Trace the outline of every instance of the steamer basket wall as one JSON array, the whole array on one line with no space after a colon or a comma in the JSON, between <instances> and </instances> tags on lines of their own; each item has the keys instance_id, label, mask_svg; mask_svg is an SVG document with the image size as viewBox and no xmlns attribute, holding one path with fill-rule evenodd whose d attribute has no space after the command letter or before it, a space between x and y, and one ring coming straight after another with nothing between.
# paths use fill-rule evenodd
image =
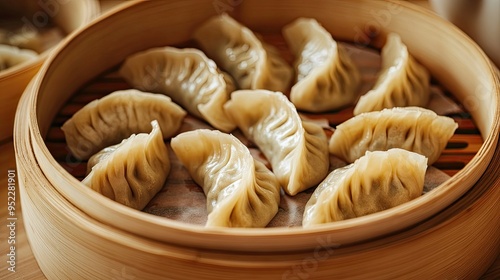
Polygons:
<instances>
[{"instance_id":1,"label":"steamer basket wall","mask_svg":"<svg viewBox=\"0 0 500 280\"><path fill-rule=\"evenodd\" d=\"M137 211L112 202L84 186L56 162L43 141L56 113L78 88L121 62L130 54L153 47L182 43L188 40L193 30L204 21L217 13L211 1L180 0L135 2L125 4L72 36L55 51L24 95L16 119L15 141L22 195L22 201L29 240L42 270L49 277L113 277L114 273L124 271L139 277L175 277L179 279L248 276L264 278L279 277L318 252L326 253L326 258L316 262L311 275L326 279L330 275L361 277L392 275L422 277L480 275L491 261L499 244L499 221L495 217L499 207L491 197L500 194L498 180L489 176L498 171L498 162L490 164L498 147L500 118L499 99L500 87L497 71L477 45L455 27L427 11L409 4L396 1L287 1L286 10L282 1L244 1L228 10L237 19L256 31L280 32L282 26L300 16L317 18L336 39L360 43L360 32L372 23L375 14L389 15L387 24L377 24L378 31L367 43L378 48L388 32L398 32L411 51L430 71L435 78L455 95L462 104L470 104L468 108L479 129L484 141L477 155L459 172L433 192L398 207L368 216L326 225L311 229L294 228L256 229L210 229L174 221ZM464 238L475 245L460 253L454 238ZM435 242L450 248L443 251L432 251ZM469 262L471 255L483 260L481 265ZM481 218L473 223L470 217L474 214ZM60 256L62 250L69 254L71 258ZM483 193L490 196L477 203ZM468 217L462 213L472 211Z\"/></svg>"}]
</instances>

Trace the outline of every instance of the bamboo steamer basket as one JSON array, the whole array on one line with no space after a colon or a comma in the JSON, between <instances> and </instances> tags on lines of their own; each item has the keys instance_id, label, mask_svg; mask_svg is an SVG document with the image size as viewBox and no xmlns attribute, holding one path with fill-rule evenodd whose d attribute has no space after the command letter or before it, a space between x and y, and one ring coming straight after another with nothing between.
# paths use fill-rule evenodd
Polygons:
<instances>
[{"instance_id":1,"label":"bamboo steamer basket","mask_svg":"<svg viewBox=\"0 0 500 280\"><path fill-rule=\"evenodd\" d=\"M449 278L478 277L487 269L500 249L500 226L498 197L500 193L498 140L500 128L500 84L497 70L478 46L458 29L427 10L399 1L287 1L285 6L282 1L212 1L179 0L175 1L143 1L126 3L70 36L52 55L26 90L18 109L14 136L22 205L28 239L42 271L49 278L74 279L161 279L329 279L333 276L341 278ZM175 221L137 211L111 201L84 186L56 162L43 141L56 113L79 87L123 61L128 55L152 47L177 44L187 41L195 28L218 12L215 6L223 8L252 29L278 33L285 24L298 17L313 17L319 20L336 39L360 43L360 29L372 30L369 45L380 47L385 34L397 31L415 56L470 112L484 141L478 152L465 167L435 190L408 203L372 215L312 228L211 229ZM375 26L377 16L386 16Z\"/></svg>"},{"instance_id":2,"label":"bamboo steamer basket","mask_svg":"<svg viewBox=\"0 0 500 280\"><path fill-rule=\"evenodd\" d=\"M60 1L54 0L52 1L11 1L1 4L2 14L17 15L26 19L25 24L35 26L26 28L36 28L47 20L59 27L64 33L68 34L87 23L99 14L99 2L96 0L70 0ZM12 136L15 112L19 99L29 82L35 75L52 49L48 49L40 54L37 59L25 62L0 72L0 118L2 121L0 128L0 141L13 137Z\"/></svg>"}]
</instances>

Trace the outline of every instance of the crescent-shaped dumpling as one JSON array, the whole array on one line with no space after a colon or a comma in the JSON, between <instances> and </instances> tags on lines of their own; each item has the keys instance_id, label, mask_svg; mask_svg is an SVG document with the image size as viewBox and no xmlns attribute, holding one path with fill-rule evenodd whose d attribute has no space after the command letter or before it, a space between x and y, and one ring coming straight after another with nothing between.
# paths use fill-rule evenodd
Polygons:
<instances>
[{"instance_id":1,"label":"crescent-shaped dumpling","mask_svg":"<svg viewBox=\"0 0 500 280\"><path fill-rule=\"evenodd\" d=\"M452 118L438 115L434 112L427 109L416 107L397 107L380 111L364 113L354 117L337 126L336 129L329 142L329 152L345 161L352 163L357 159L365 154L366 151L382 151L394 148L400 148L427 156L429 165L433 164L439 157L446 145L448 141L453 135L458 126Z\"/></svg>"},{"instance_id":2,"label":"crescent-shaped dumpling","mask_svg":"<svg viewBox=\"0 0 500 280\"><path fill-rule=\"evenodd\" d=\"M231 93L235 88L230 76L218 70L216 63L206 57L204 53L199 50L190 48L182 49L171 47L165 47L151 49L132 55L126 59L119 72L132 87L142 90L166 94L193 115L205 120L216 128L227 132L232 130L236 127L226 116L222 107L229 98Z\"/></svg>"},{"instance_id":3,"label":"crescent-shaped dumpling","mask_svg":"<svg viewBox=\"0 0 500 280\"><path fill-rule=\"evenodd\" d=\"M304 227L349 219L375 213L402 204L418 197L423 193L424 179L427 167L427 159L421 155L401 149L392 149L387 151L368 152L362 157L348 166L336 169L329 174L324 181L320 183L305 206L302 224Z\"/></svg>"},{"instance_id":4,"label":"crescent-shaped dumpling","mask_svg":"<svg viewBox=\"0 0 500 280\"><path fill-rule=\"evenodd\" d=\"M209 214L206 226L241 227L265 227L277 213L280 199L280 186L274 174L266 168L264 164L256 160L252 157L248 148L244 145L234 136L217 131L202 129L183 133L171 139L171 147L177 156L187 169L196 183L202 187L207 198L207 209Z\"/></svg>"},{"instance_id":5,"label":"crescent-shaped dumpling","mask_svg":"<svg viewBox=\"0 0 500 280\"><path fill-rule=\"evenodd\" d=\"M31 50L26 49L22 49L12 46L0 44L0 71L4 70L24 62L32 60L37 58L38 54Z\"/></svg>"},{"instance_id":6,"label":"crescent-shaped dumpling","mask_svg":"<svg viewBox=\"0 0 500 280\"><path fill-rule=\"evenodd\" d=\"M169 97L163 95L143 92L132 89L130 90L116 91L100 99L94 100L75 113L70 119L65 122L61 128L64 132L67 144L69 149L76 158L85 160L97 152L106 147L119 143L124 139L129 137L132 133L142 133L150 131L150 121L157 120L164 136L168 138L172 136L179 130L186 113L181 107L171 101Z\"/></svg>"},{"instance_id":7,"label":"crescent-shaped dumpling","mask_svg":"<svg viewBox=\"0 0 500 280\"><path fill-rule=\"evenodd\" d=\"M280 55L278 51L272 46L261 41L252 31L235 20L226 14L224 14L210 19L199 28L195 32L193 36L204 52L217 63L217 65L229 73L235 80L240 89L265 89L284 92L288 89L292 76L293 70Z\"/></svg>"},{"instance_id":8,"label":"crescent-shaped dumpling","mask_svg":"<svg viewBox=\"0 0 500 280\"><path fill-rule=\"evenodd\" d=\"M315 19L299 18L283 28L283 35L295 58L296 84L291 88L290 99L297 109L313 112L323 112L338 109L353 104L357 97L357 91L360 81L360 75L358 70L352 61L345 49L334 40L331 35Z\"/></svg>"},{"instance_id":9,"label":"crescent-shaped dumpling","mask_svg":"<svg viewBox=\"0 0 500 280\"><path fill-rule=\"evenodd\" d=\"M142 210L153 197L162 189L170 170L170 164L167 147L163 141L162 133L157 120L151 122L152 130L149 134L146 133L134 134L106 152L106 156L101 156L98 161L92 168L90 172L82 182L94 190L115 201L138 210Z\"/></svg>"},{"instance_id":10,"label":"crescent-shaped dumpling","mask_svg":"<svg viewBox=\"0 0 500 280\"><path fill-rule=\"evenodd\" d=\"M45 45L43 41L40 33L35 29L30 29L22 28L13 30L9 30L0 28L0 44L12 46L22 49L26 49L31 50L37 53L42 52Z\"/></svg>"},{"instance_id":11,"label":"crescent-shaped dumpling","mask_svg":"<svg viewBox=\"0 0 500 280\"><path fill-rule=\"evenodd\" d=\"M325 177L328 172L329 165L328 144L326 136L322 128L318 125L301 120L294 105L282 93L263 90L240 90L233 92L231 99L225 106L226 111L234 120L238 127L248 139L255 143L270 162L274 173L286 192L290 195L294 195L317 184Z\"/></svg>"},{"instance_id":12,"label":"crescent-shaped dumpling","mask_svg":"<svg viewBox=\"0 0 500 280\"><path fill-rule=\"evenodd\" d=\"M359 99L354 109L354 116L364 112L379 111L385 108L412 106L424 107L428 102L430 94L430 76L427 70L420 64L415 59L409 52L398 34L394 33L390 33L387 37L387 41L382 49L382 69L376 82L373 89L369 91Z\"/></svg>"}]
</instances>

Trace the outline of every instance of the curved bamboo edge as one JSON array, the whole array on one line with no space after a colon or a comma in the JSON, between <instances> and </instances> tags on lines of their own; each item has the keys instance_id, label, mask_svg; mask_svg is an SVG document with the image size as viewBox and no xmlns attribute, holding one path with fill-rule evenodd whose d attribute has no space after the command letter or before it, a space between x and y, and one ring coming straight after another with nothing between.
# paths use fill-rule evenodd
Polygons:
<instances>
[{"instance_id":1,"label":"curved bamboo edge","mask_svg":"<svg viewBox=\"0 0 500 280\"><path fill-rule=\"evenodd\" d=\"M500 210L497 199L500 194L500 179L497 175L500 171L499 162L492 162L478 182L466 195L442 212L428 220L406 231L377 240L356 245L346 246L337 243L332 235L315 241L315 247L305 251L275 252L271 251L258 253L220 251L181 247L158 241L147 239L97 221L77 208L54 189L37 164L30 142L16 139L16 151L21 200L28 239L42 271L48 279L110 279L115 277L150 279L165 277L180 279L329 279L333 276L346 279L409 278L418 279L477 278L491 265L500 249L500 220L496 218ZM22 118L24 110L19 110L16 120L16 135L26 135L30 133L27 118ZM24 95L19 107L28 108L28 96ZM494 158L500 157L500 146L497 145ZM220 236L221 242L227 238Z\"/></svg>"},{"instance_id":2,"label":"curved bamboo edge","mask_svg":"<svg viewBox=\"0 0 500 280\"><path fill-rule=\"evenodd\" d=\"M352 28L333 28L335 24L346 27L366 24L366 17L372 9L382 9L389 3L401 8L399 17L394 17L395 22L388 31L398 31L394 28L414 28L414 24L404 23L405 18L413 17L428 28L447 31L435 34L431 38L437 41L447 38L456 44L458 54L468 54L473 67L454 75L439 72L443 55L432 54L428 59L422 52L428 44L417 37L402 37L416 55L444 85L457 90L459 98L465 98L470 87L464 77L476 79L477 84L483 85L477 93L490 100L480 99L476 100L487 109L472 111L475 119L485 121L479 125L485 141L479 152L465 168L434 192L401 206L369 216L310 229L261 229L252 230L226 229L214 230L167 220L133 210L108 200L86 188L57 164L44 145L43 137L56 111L68 97L59 95L55 101L33 93L29 106L31 139L36 158L50 182L62 195L89 215L102 222L144 237L189 246L205 248L223 248L229 250L242 250L257 251L271 248L275 250L305 249L315 247L314 239L334 235L336 240L343 244L358 242L400 230L426 219L442 210L466 192L479 178L492 158L498 139L500 113L498 95L500 85L492 70L493 66L477 46L461 32L430 12L394 1L383 2L361 1L367 5L354 9L350 1L336 1L337 14L352 14L348 17L334 18L330 13L314 15L336 36L343 39L355 36ZM173 10L180 18L172 19L176 24L171 43L186 41L190 30L211 15L211 3L197 4L196 9L183 10L193 4L189 0L181 3L141 2L128 3L105 17L77 33L59 47L55 55L44 66L33 87L41 91L48 90L49 84L43 77L53 75L55 71L67 71L78 62L78 56L69 56L71 52L85 54L86 45L97 41L108 47L98 61L90 57L81 68L81 74L68 80L66 85L54 92L73 92L96 73L120 62L125 56L138 50L160 44L168 44L169 37L158 43L156 33L144 35L145 45L133 40L133 36L125 31L119 32L117 28L139 17L151 20L142 22L145 29L159 31L157 25L164 26L152 20L152 15ZM290 2L289 13L266 15L263 11L276 9L282 5L277 1L268 1L257 8L251 5L254 1L245 1L233 13L244 22L256 22L256 29L261 25L276 29L295 16L291 12L305 16L312 12L300 1ZM114 49L104 42L98 31L115 30L113 40L118 40L130 48ZM371 42L376 45L384 38L382 34ZM259 248L247 240L260 240ZM464 88L455 88L454 81L464 84ZM219 242L219 236L225 236L228 241L223 243ZM393 217L398 217L398 224L391 221ZM147 233L141 229L146 227L150 229ZM324 5L331 2L317 1ZM171 19L163 19L165 25ZM197 20L194 15L202 13Z\"/></svg>"},{"instance_id":3,"label":"curved bamboo edge","mask_svg":"<svg viewBox=\"0 0 500 280\"><path fill-rule=\"evenodd\" d=\"M26 87L30 81L36 74L53 49L52 48L40 54L34 61L27 61L6 70L0 72L0 86L1 90L0 95L0 118L2 121L0 128L0 141L7 139L12 137L15 112L19 100ZM72 1L64 3L65 9L59 8L59 12L54 15L54 21L68 34L88 23L99 15L99 4L97 0L85 0L83 1ZM80 13L76 18L73 11L79 11Z\"/></svg>"}]
</instances>

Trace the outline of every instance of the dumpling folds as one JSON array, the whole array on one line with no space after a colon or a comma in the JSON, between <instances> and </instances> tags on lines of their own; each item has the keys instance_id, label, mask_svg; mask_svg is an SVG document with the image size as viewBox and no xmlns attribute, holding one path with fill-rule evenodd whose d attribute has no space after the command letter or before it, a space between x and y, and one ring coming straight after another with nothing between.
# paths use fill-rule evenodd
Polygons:
<instances>
[{"instance_id":1,"label":"dumpling folds","mask_svg":"<svg viewBox=\"0 0 500 280\"><path fill-rule=\"evenodd\" d=\"M260 40L251 30L242 25L226 14L211 18L198 29L194 34L194 38L201 47L204 52L217 63L217 65L229 73L235 80L240 89L265 89L284 92L287 90L292 78L293 70L280 55L276 49Z\"/></svg>"},{"instance_id":2,"label":"dumpling folds","mask_svg":"<svg viewBox=\"0 0 500 280\"><path fill-rule=\"evenodd\" d=\"M387 108L410 106L417 106L421 107L425 106L428 102L430 94L430 76L427 70L415 60L411 54L409 54L407 47L403 44L399 35L395 33L389 33L387 39L386 43L382 50L382 70L373 88L360 98L355 107L354 112L354 116L364 112L377 111Z\"/></svg>"},{"instance_id":3,"label":"dumpling folds","mask_svg":"<svg viewBox=\"0 0 500 280\"><path fill-rule=\"evenodd\" d=\"M421 155L401 149L392 149L388 151L368 152L362 157L348 166L336 169L330 173L324 181L320 183L305 206L302 225L305 227L359 217L391 208L419 197L423 191L425 174L427 167L427 159Z\"/></svg>"},{"instance_id":4,"label":"dumpling folds","mask_svg":"<svg viewBox=\"0 0 500 280\"><path fill-rule=\"evenodd\" d=\"M163 141L162 133L157 120L151 122L152 129L151 133L133 134L111 150L104 156L92 167L91 171L82 182L90 188L115 201L138 210L142 210L157 193L162 189L170 170L170 164L167 147Z\"/></svg>"},{"instance_id":5,"label":"dumpling folds","mask_svg":"<svg viewBox=\"0 0 500 280\"><path fill-rule=\"evenodd\" d=\"M236 127L226 116L222 107L229 98L231 93L235 88L231 78L219 71L215 62L206 57L204 53L196 49L180 49L172 47L150 49L133 55L126 59L120 70L120 74L134 87L141 90L162 93L170 97L193 115L205 120L216 128L225 131L232 131Z\"/></svg>"},{"instance_id":6,"label":"dumpling folds","mask_svg":"<svg viewBox=\"0 0 500 280\"><path fill-rule=\"evenodd\" d=\"M263 90L241 90L233 92L231 100L224 106L228 113L234 120L239 128L249 140L256 144L270 162L274 173L288 195L294 195L317 184L327 175L329 166L328 144L326 136L323 130L319 125L301 120L294 105L282 93Z\"/></svg>"},{"instance_id":7,"label":"dumpling folds","mask_svg":"<svg viewBox=\"0 0 500 280\"><path fill-rule=\"evenodd\" d=\"M397 108L385 109L381 111L364 113L354 117L337 126L337 127L329 142L329 152L347 162L353 162L360 157L364 155L366 151L387 150L393 148L400 148L427 156L429 165L433 164L438 158L458 126L453 119L445 116L440 116L430 110L417 107L403 107Z\"/></svg>"},{"instance_id":8,"label":"dumpling folds","mask_svg":"<svg viewBox=\"0 0 500 280\"><path fill-rule=\"evenodd\" d=\"M124 139L129 137L132 133L141 133L150 131L150 122L157 119L164 136L168 138L172 136L179 130L186 113L181 107L171 101L169 97L163 95L143 92L131 89L131 90L116 91L100 99L92 101L77 112L67 121L61 127L65 135L66 141L69 149L76 158L85 160L97 152L106 147L119 143Z\"/></svg>"},{"instance_id":9,"label":"dumpling folds","mask_svg":"<svg viewBox=\"0 0 500 280\"><path fill-rule=\"evenodd\" d=\"M0 44L0 71L5 70L9 68L22 63L26 61L34 60L38 57L37 53L31 50L25 49L21 49L13 46L5 45Z\"/></svg>"},{"instance_id":10,"label":"dumpling folds","mask_svg":"<svg viewBox=\"0 0 500 280\"><path fill-rule=\"evenodd\" d=\"M252 157L248 148L244 145L234 136L217 131L201 129L180 134L171 140L171 146L177 156L186 167L196 183L202 187L207 198L207 209L209 214L206 226L241 227L265 227L277 213L280 199L280 185L273 173L263 164Z\"/></svg>"},{"instance_id":11,"label":"dumpling folds","mask_svg":"<svg viewBox=\"0 0 500 280\"><path fill-rule=\"evenodd\" d=\"M345 50L342 46L338 45L329 32L324 29L315 19L300 18L283 28L283 35L295 58L296 84L291 88L290 99L297 109L313 112L323 112L336 109L353 104L357 97L357 91L360 81L360 75L358 70Z\"/></svg>"},{"instance_id":12,"label":"dumpling folds","mask_svg":"<svg viewBox=\"0 0 500 280\"><path fill-rule=\"evenodd\" d=\"M98 152L90 157L87 162L87 175L91 172L93 167L105 159L110 155L114 153L117 149L118 148L123 145L123 140L122 143L121 143L107 147Z\"/></svg>"}]
</instances>

